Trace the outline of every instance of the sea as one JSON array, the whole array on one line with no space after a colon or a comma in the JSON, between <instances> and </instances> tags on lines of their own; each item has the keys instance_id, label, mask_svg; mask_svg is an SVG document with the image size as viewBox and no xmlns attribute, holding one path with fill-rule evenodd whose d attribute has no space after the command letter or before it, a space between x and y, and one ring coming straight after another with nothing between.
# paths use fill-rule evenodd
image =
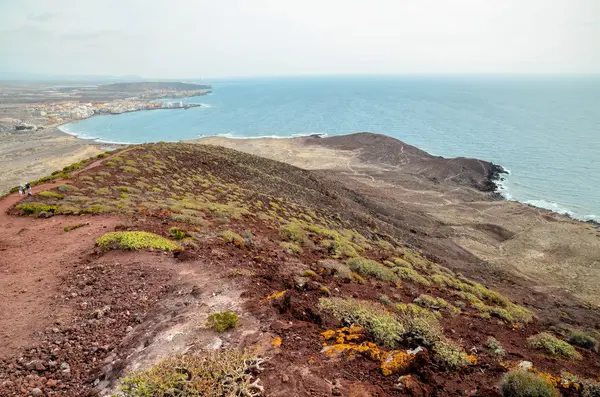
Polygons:
<instances>
[{"instance_id":1,"label":"sea","mask_svg":"<svg viewBox=\"0 0 600 397\"><path fill-rule=\"evenodd\" d=\"M137 143L163 141L176 141L216 135L234 138L295 137L319 133L329 136L369 131L392 136L435 155L447 157L471 157L491 161L504 167L509 173L498 189L505 198L544 208L583 220L600 221L600 76L354 76L334 77L319 77L253 78L220 79L210 82L213 86L213 94L183 99L189 103L199 103L205 106L188 109L140 111L118 115L97 116L61 126L62 131L84 138L111 143Z\"/></svg>"}]
</instances>

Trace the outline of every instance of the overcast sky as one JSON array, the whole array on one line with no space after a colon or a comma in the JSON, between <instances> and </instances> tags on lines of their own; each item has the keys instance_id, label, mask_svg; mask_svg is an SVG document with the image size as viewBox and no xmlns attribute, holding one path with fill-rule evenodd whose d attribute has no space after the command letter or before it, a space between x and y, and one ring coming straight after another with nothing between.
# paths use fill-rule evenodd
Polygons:
<instances>
[{"instance_id":1,"label":"overcast sky","mask_svg":"<svg viewBox=\"0 0 600 397\"><path fill-rule=\"evenodd\" d=\"M0 71L63 74L102 74L189 78L227 76L323 74L483 73L600 73L600 0L209 0L104 0L98 1L64 0L0 0Z\"/></svg>"}]
</instances>

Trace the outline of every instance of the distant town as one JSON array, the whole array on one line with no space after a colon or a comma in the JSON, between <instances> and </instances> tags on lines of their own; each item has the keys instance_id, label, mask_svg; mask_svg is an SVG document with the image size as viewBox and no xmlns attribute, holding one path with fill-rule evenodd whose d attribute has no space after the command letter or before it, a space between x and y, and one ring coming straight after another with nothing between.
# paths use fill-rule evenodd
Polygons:
<instances>
[{"instance_id":1,"label":"distant town","mask_svg":"<svg viewBox=\"0 0 600 397\"><path fill-rule=\"evenodd\" d=\"M168 109L185 109L202 106L198 104L191 104L180 101L148 102L133 99L128 100L119 100L102 103L93 103L89 102L85 103L72 101L55 103L28 105L26 109L31 115L32 121L37 118L45 120L47 123L52 124L62 123L67 121L84 119L97 114L119 114L129 112L145 110Z\"/></svg>"},{"instance_id":2,"label":"distant town","mask_svg":"<svg viewBox=\"0 0 600 397\"><path fill-rule=\"evenodd\" d=\"M0 106L0 132L6 132L15 131L22 132L41 129L91 117L100 114L119 114L136 111L164 109L187 109L202 106L198 104L190 104L178 99L188 97L210 94L210 86L181 83L148 83L119 83L102 86L86 87L38 87L15 92L18 87L5 86L0 88L0 97L10 93L15 104Z\"/></svg>"}]
</instances>

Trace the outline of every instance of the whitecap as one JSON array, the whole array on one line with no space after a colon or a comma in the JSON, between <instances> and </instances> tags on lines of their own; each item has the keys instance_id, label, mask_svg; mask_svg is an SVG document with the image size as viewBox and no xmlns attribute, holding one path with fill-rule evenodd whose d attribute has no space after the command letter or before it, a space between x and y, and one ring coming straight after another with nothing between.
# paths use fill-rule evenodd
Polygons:
<instances>
[{"instance_id":1,"label":"whitecap","mask_svg":"<svg viewBox=\"0 0 600 397\"><path fill-rule=\"evenodd\" d=\"M524 201L525 204L531 205L536 207L550 210L559 214L565 214L570 216L574 216L574 212L563 206L557 203L540 199L530 200Z\"/></svg>"}]
</instances>

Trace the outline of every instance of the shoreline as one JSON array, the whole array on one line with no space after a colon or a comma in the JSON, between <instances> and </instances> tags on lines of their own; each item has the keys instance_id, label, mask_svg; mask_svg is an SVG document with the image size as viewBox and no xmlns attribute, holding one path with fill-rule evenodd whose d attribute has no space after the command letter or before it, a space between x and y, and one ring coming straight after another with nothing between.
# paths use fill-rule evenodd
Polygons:
<instances>
[{"instance_id":1,"label":"shoreline","mask_svg":"<svg viewBox=\"0 0 600 397\"><path fill-rule=\"evenodd\" d=\"M500 165L492 163L492 166L486 178L489 188L480 190L491 195L494 199L506 202L513 202L550 214L562 217L566 220L576 221L584 224L588 224L600 228L600 222L593 219L580 218L572 215L567 211L561 212L515 199L511 196L509 191L502 183L511 172ZM238 142L251 141L255 142L268 141L291 142L309 139L323 139L331 136L326 133L316 133L299 134L296 136L279 136L237 137L227 136L227 134L221 135L203 136L190 140L177 140L171 142L187 142L202 143L202 141L211 140ZM44 130L48 131L53 129L63 136L73 138L82 144L98 148L103 145L112 145L119 147L141 144L143 143L132 143L112 141L106 141L99 138L94 138L82 137L78 134L65 131L62 126L75 122L76 121L68 121L45 127ZM94 114L88 118L96 116L117 116L120 114ZM238 150L245 151L242 149L236 148L237 144L226 145ZM139 109L125 113L156 109ZM353 134L334 135L337 136L347 136ZM168 110L169 108L157 110ZM590 216L597 216L593 214Z\"/></svg>"}]
</instances>

